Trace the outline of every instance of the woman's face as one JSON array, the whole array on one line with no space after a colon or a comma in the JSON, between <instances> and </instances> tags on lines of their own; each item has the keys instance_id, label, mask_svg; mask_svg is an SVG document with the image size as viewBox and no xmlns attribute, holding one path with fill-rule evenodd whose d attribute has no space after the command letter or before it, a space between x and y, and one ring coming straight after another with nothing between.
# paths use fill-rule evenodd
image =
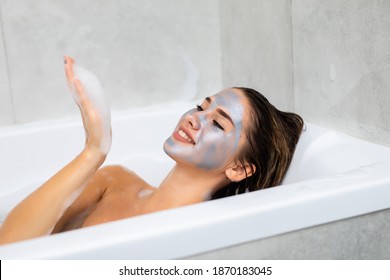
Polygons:
<instances>
[{"instance_id":1,"label":"woman's face","mask_svg":"<svg viewBox=\"0 0 390 280\"><path fill-rule=\"evenodd\" d=\"M247 102L243 94L237 89L225 89L219 93L205 99L202 104L184 114L180 120L172 135L168 138L164 144L164 151L177 162L185 163L197 166L199 168L210 170L222 169L228 165L234 158L238 150L240 139L244 137L243 128L244 112L247 111Z\"/></svg>"}]
</instances>

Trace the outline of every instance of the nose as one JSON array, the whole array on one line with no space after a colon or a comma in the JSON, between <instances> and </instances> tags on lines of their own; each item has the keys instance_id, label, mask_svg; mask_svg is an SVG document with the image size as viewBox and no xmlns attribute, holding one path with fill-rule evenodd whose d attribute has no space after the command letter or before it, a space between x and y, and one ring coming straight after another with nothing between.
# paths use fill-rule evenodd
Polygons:
<instances>
[{"instance_id":1,"label":"nose","mask_svg":"<svg viewBox=\"0 0 390 280\"><path fill-rule=\"evenodd\" d=\"M199 113L189 113L191 114L187 114L185 119L188 125L190 129L191 128L195 130L199 130L201 126L199 116L200 118Z\"/></svg>"}]
</instances>

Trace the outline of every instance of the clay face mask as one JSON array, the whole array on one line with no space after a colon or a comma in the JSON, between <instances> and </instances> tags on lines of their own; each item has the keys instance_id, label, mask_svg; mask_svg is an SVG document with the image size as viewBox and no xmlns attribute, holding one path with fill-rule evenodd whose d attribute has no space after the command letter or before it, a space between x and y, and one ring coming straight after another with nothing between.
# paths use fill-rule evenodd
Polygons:
<instances>
[{"instance_id":1,"label":"clay face mask","mask_svg":"<svg viewBox=\"0 0 390 280\"><path fill-rule=\"evenodd\" d=\"M238 148L238 144L242 131L242 124L243 112L242 97L236 92L231 89L227 89L205 100L200 107L191 110L184 114L174 132L164 143L164 151L176 161L192 164L200 168L208 170L222 168L235 154Z\"/></svg>"}]
</instances>

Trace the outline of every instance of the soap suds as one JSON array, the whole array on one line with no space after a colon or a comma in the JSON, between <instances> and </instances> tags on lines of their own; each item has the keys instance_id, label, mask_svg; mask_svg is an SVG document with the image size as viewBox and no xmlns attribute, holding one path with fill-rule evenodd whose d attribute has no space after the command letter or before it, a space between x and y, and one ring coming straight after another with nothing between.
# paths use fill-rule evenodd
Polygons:
<instances>
[{"instance_id":1,"label":"soap suds","mask_svg":"<svg viewBox=\"0 0 390 280\"><path fill-rule=\"evenodd\" d=\"M86 94L99 114L101 118L103 129L103 136L101 142L100 148L102 152L106 154L109 152L111 145L111 118L110 107L105 95L102 87L97 77L91 72L75 64L73 67L74 71L74 78L79 80ZM73 96L76 102L80 105L80 102L78 96L73 89Z\"/></svg>"}]
</instances>

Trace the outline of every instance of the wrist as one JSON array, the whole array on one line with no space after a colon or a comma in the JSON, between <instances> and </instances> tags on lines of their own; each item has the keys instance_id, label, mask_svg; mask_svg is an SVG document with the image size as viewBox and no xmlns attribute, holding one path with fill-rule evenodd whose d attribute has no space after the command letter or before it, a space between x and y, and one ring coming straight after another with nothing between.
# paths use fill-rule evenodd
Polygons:
<instances>
[{"instance_id":1,"label":"wrist","mask_svg":"<svg viewBox=\"0 0 390 280\"><path fill-rule=\"evenodd\" d=\"M88 163L92 164L97 167L95 168L97 169L102 165L105 160L107 156L108 155L101 152L100 149L88 147L84 147L86 148L82 151L81 155Z\"/></svg>"}]
</instances>

